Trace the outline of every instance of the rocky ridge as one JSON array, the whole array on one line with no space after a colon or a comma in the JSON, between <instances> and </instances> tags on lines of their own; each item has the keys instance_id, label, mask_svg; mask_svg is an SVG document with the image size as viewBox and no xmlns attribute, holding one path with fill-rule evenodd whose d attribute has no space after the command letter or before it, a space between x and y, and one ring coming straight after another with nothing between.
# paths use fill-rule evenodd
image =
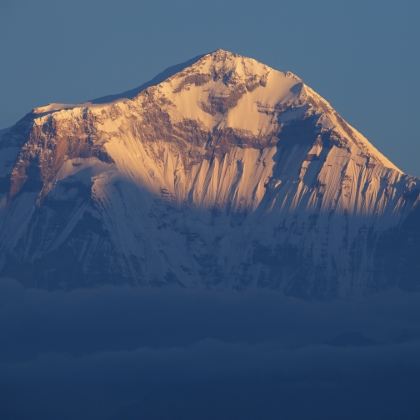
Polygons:
<instances>
[{"instance_id":1,"label":"rocky ridge","mask_svg":"<svg viewBox=\"0 0 420 420\"><path fill-rule=\"evenodd\" d=\"M405 274L389 270L390 257L398 265L408 255L403 251L418 241L419 180L403 173L342 118L329 103L291 73L278 71L254 60L221 50L199 57L158 82L106 102L102 100L76 105L52 104L35 109L10 129L0 133L0 272L17 278L27 285L70 288L97 284L126 282L142 285L176 284L185 287L268 287L306 298L338 296L397 286L417 288L415 263L411 260L405 262ZM406 234L407 225L416 226Z\"/></svg>"}]
</instances>

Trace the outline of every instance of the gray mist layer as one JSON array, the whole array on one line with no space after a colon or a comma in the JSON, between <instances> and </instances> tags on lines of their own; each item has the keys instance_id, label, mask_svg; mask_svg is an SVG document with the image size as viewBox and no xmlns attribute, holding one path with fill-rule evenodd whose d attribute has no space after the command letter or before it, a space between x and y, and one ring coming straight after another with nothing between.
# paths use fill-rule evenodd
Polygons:
<instances>
[{"instance_id":1,"label":"gray mist layer","mask_svg":"<svg viewBox=\"0 0 420 420\"><path fill-rule=\"evenodd\" d=\"M416 419L420 408L418 396L420 372L420 297L416 294L393 293L381 294L373 298L329 303L310 303L283 297L275 292L196 292L181 290L154 290L108 287L70 292L53 292L25 289L13 280L2 279L0 283L0 417L6 419L108 419L256 419L354 419L373 420Z\"/></svg>"}]
</instances>

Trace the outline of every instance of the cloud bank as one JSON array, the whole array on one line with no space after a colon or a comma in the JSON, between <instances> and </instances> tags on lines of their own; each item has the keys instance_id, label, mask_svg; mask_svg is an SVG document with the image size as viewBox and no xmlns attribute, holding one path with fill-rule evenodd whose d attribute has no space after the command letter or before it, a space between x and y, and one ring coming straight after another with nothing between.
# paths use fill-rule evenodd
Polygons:
<instances>
[{"instance_id":1,"label":"cloud bank","mask_svg":"<svg viewBox=\"0 0 420 420\"><path fill-rule=\"evenodd\" d=\"M285 298L274 292L261 291L247 292L120 288L114 287L66 292L48 292L23 288L12 280L2 279L0 286L0 417L6 419L253 419L415 419L420 411L418 392L420 384L420 295L394 292L356 300L314 303Z\"/></svg>"}]
</instances>

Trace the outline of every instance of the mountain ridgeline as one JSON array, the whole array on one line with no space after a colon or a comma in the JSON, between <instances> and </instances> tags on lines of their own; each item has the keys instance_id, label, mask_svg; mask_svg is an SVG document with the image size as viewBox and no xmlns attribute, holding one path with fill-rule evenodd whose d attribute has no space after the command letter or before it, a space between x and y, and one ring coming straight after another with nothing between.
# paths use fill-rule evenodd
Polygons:
<instances>
[{"instance_id":1,"label":"mountain ridgeline","mask_svg":"<svg viewBox=\"0 0 420 420\"><path fill-rule=\"evenodd\" d=\"M173 68L139 89L78 105L52 104L35 109L12 127L0 133L0 276L16 278L26 286L54 289L88 287L111 283L150 286L249 288L271 288L297 297L321 299L368 293L394 287L416 291L420 285L420 179L406 175L369 143L367 139L349 124L320 96L293 74L279 71L253 60L220 49Z\"/></svg>"}]
</instances>

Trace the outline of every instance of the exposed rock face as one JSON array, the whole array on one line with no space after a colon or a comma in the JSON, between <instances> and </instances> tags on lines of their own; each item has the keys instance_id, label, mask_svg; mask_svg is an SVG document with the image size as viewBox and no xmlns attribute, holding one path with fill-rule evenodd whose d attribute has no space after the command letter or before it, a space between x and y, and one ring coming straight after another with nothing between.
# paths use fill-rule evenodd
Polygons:
<instances>
[{"instance_id":1,"label":"exposed rock face","mask_svg":"<svg viewBox=\"0 0 420 420\"><path fill-rule=\"evenodd\" d=\"M330 105L293 74L280 72L251 59L220 50L201 57L159 83L149 86L129 97L114 97L112 102L87 103L75 106L54 104L36 109L10 129L0 134L0 273L20 279L24 284L45 287L74 287L107 282L149 285L176 284L182 286L270 287L301 297L328 297L369 291L397 285L417 288L419 275L413 261L404 261L419 249L419 180L404 174L336 113ZM402 264L405 270L389 270ZM391 245L398 240L399 250Z\"/></svg>"}]
</instances>

